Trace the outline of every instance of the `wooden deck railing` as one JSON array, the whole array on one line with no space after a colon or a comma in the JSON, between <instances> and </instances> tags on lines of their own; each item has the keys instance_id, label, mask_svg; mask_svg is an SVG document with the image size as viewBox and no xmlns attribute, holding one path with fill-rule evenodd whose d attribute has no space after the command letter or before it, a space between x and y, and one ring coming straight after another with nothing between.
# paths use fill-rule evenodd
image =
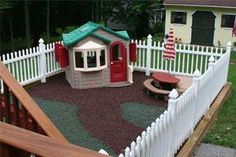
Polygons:
<instances>
[{"instance_id":1,"label":"wooden deck railing","mask_svg":"<svg viewBox=\"0 0 236 157\"><path fill-rule=\"evenodd\" d=\"M97 152L80 147L69 143L66 139L39 107L31 97L9 72L5 65L0 62L0 75L1 85L4 89L3 92L0 92L0 157L11 157L15 156L20 157L28 157L32 154L38 157L40 156L45 157L103 157L105 156Z\"/></svg>"},{"instance_id":2,"label":"wooden deck railing","mask_svg":"<svg viewBox=\"0 0 236 157\"><path fill-rule=\"evenodd\" d=\"M24 129L2 122L0 122L0 129L1 127L0 136L0 145L1 143L0 156L3 157L14 157L12 156L23 157L27 156L29 157L31 153L37 155L37 156L48 157L108 157L104 155L97 152L80 147L72 144L66 143L63 141L55 139L42 135L33 132L28 130ZM19 156L19 154L15 154L21 150L25 150L25 151L24 155Z\"/></svg>"},{"instance_id":3,"label":"wooden deck railing","mask_svg":"<svg viewBox=\"0 0 236 157\"><path fill-rule=\"evenodd\" d=\"M5 66L4 64L0 63L0 78L1 78L3 82L4 92L0 94L1 98L0 115L0 120L17 126L32 130L32 131L37 132L45 133L46 135L55 139L61 140L65 142L67 142L66 138L61 133L39 107L31 97L17 81L8 70Z\"/></svg>"}]
</instances>

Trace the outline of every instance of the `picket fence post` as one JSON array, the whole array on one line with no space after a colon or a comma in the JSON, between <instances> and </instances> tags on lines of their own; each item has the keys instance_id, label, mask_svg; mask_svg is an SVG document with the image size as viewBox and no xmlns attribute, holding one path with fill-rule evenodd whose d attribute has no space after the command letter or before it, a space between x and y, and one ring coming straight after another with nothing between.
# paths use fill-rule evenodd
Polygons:
<instances>
[{"instance_id":1,"label":"picket fence post","mask_svg":"<svg viewBox=\"0 0 236 157\"><path fill-rule=\"evenodd\" d=\"M46 82L46 61L45 46L44 41L41 37L39 41L39 46L40 60L40 70L41 78L41 82L44 83Z\"/></svg>"},{"instance_id":2,"label":"picket fence post","mask_svg":"<svg viewBox=\"0 0 236 157\"><path fill-rule=\"evenodd\" d=\"M227 77L229 68L230 54L231 56L232 43L230 42L227 43L226 53L228 58L226 59L228 59L227 63L226 67L227 65L226 70L225 83L227 82Z\"/></svg>"},{"instance_id":3,"label":"picket fence post","mask_svg":"<svg viewBox=\"0 0 236 157\"><path fill-rule=\"evenodd\" d=\"M136 155L137 157L141 157L141 138L139 135L136 140L137 145L136 146L135 151L136 149Z\"/></svg>"},{"instance_id":4,"label":"picket fence post","mask_svg":"<svg viewBox=\"0 0 236 157\"><path fill-rule=\"evenodd\" d=\"M226 53L230 53L232 48L232 43L230 42L227 43Z\"/></svg>"},{"instance_id":5,"label":"picket fence post","mask_svg":"<svg viewBox=\"0 0 236 157\"><path fill-rule=\"evenodd\" d=\"M176 89L172 89L172 90L169 95L170 99L168 101L168 109L171 113L170 124L168 124L172 127L169 128L171 132L171 137L169 137L168 142L168 155L170 156L174 156L175 152L174 150L175 148L176 142L175 125L175 120L177 119L176 114L177 116L177 104L178 100L177 99L179 95Z\"/></svg>"},{"instance_id":6,"label":"picket fence post","mask_svg":"<svg viewBox=\"0 0 236 157\"><path fill-rule=\"evenodd\" d=\"M194 127L198 120L197 117L198 119L197 115L198 95L199 90L200 78L201 74L199 70L197 69L196 69L193 75L194 75L193 79L194 89L194 104L193 102L194 106L194 115L192 120L192 124L193 128L191 129L194 129Z\"/></svg>"},{"instance_id":7,"label":"picket fence post","mask_svg":"<svg viewBox=\"0 0 236 157\"><path fill-rule=\"evenodd\" d=\"M146 72L145 70L146 74L145 72L146 76L150 76L150 72L151 60L151 51L152 41L152 37L150 33L147 38L147 47L146 62Z\"/></svg>"},{"instance_id":8,"label":"picket fence post","mask_svg":"<svg viewBox=\"0 0 236 157\"><path fill-rule=\"evenodd\" d=\"M128 147L126 147L125 152L125 157L130 157L130 148Z\"/></svg>"},{"instance_id":9,"label":"picket fence post","mask_svg":"<svg viewBox=\"0 0 236 157\"><path fill-rule=\"evenodd\" d=\"M208 109L210 106L211 102L214 98L213 97L213 93L214 91L213 90L215 85L214 84L214 80L213 82L214 78L214 62L215 60L213 56L211 56L208 61L208 63L209 61L208 66L211 71L210 70L211 74L211 78L209 79L212 81L209 81L210 85L210 90L209 88L210 92L210 99Z\"/></svg>"}]
</instances>

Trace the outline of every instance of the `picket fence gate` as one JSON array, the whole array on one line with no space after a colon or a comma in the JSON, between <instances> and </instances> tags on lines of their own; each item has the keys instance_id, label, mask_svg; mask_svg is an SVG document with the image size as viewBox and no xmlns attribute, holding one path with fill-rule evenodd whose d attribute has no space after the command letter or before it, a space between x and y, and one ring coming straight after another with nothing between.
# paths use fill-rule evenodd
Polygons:
<instances>
[{"instance_id":1,"label":"picket fence gate","mask_svg":"<svg viewBox=\"0 0 236 157\"><path fill-rule=\"evenodd\" d=\"M137 137L136 141L133 141L130 146L125 149L124 154L120 154L119 157L173 157L183 143L192 133L196 125L201 118L207 111L215 98L225 84L227 80L228 69L231 49L231 43L228 43L227 48L212 47L200 46L196 45L178 44L175 45L176 53L176 60L171 62L163 59L164 43L152 41L152 36L148 35L147 40L142 41L132 40L132 42L136 42L137 46L137 61L131 65L135 71L143 71L147 75L155 71L162 71L177 75L189 76L193 78L193 82L190 88L185 91L180 97L174 88L169 95L168 107L167 110L156 119L141 135ZM41 82L46 82L47 77L63 72L59 65L55 60L54 43L46 44L45 46L43 39L39 39L39 46L0 56L0 60L6 65L9 70L22 86L41 80ZM1 81L1 91L3 91L3 86Z\"/></svg>"}]
</instances>

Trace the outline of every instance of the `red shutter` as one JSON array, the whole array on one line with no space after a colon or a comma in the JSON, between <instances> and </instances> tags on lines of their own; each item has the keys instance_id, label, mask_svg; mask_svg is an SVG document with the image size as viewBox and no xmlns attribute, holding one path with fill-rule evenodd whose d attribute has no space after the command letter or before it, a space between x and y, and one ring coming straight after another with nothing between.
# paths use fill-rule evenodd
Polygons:
<instances>
[{"instance_id":1,"label":"red shutter","mask_svg":"<svg viewBox=\"0 0 236 157\"><path fill-rule=\"evenodd\" d=\"M63 47L63 45L58 43L55 43L55 58L56 62L59 62L59 52L60 54L59 49L61 47Z\"/></svg>"},{"instance_id":2,"label":"red shutter","mask_svg":"<svg viewBox=\"0 0 236 157\"><path fill-rule=\"evenodd\" d=\"M130 62L136 62L136 57L137 59L136 54L136 43L130 43L129 46L130 58Z\"/></svg>"},{"instance_id":3,"label":"red shutter","mask_svg":"<svg viewBox=\"0 0 236 157\"><path fill-rule=\"evenodd\" d=\"M67 67L69 65L69 61L68 50L63 46L64 47L59 47L59 57L58 55L59 59L60 67L63 68Z\"/></svg>"}]
</instances>

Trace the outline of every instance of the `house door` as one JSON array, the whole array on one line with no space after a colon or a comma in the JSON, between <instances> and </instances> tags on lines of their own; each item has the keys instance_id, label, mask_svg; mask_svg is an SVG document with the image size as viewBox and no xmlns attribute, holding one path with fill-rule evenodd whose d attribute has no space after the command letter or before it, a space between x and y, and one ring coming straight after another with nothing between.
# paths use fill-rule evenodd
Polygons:
<instances>
[{"instance_id":1,"label":"house door","mask_svg":"<svg viewBox=\"0 0 236 157\"><path fill-rule=\"evenodd\" d=\"M192 29L191 44L202 45L207 45L212 46L213 44L214 33L215 27L215 16L212 12L206 11L196 11L192 16Z\"/></svg>"},{"instance_id":2,"label":"house door","mask_svg":"<svg viewBox=\"0 0 236 157\"><path fill-rule=\"evenodd\" d=\"M110 47L110 74L111 82L117 82L126 81L127 79L127 62L126 49L123 43L118 41L114 42L113 42Z\"/></svg>"}]
</instances>

